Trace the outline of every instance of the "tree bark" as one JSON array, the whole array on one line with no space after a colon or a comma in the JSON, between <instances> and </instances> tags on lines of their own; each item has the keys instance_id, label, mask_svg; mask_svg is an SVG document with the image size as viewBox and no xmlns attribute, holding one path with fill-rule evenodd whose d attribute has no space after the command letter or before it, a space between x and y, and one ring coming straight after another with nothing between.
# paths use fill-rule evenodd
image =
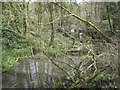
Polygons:
<instances>
[{"instance_id":1,"label":"tree bark","mask_svg":"<svg viewBox=\"0 0 120 90\"><path fill-rule=\"evenodd\" d=\"M119 11L118 10L119 15L117 16L120 16L120 1L118 3L118 9ZM120 24L118 27L118 30L120 30ZM119 18L119 24L120 22L120 17Z\"/></svg>"},{"instance_id":2,"label":"tree bark","mask_svg":"<svg viewBox=\"0 0 120 90\"><path fill-rule=\"evenodd\" d=\"M28 10L28 6L26 0L25 1L25 6L24 4L25 10L25 18L23 19L24 23L24 28L25 28L24 32L24 36L26 36L28 27L28 23L27 22L28 16L27 12Z\"/></svg>"},{"instance_id":3,"label":"tree bark","mask_svg":"<svg viewBox=\"0 0 120 90\"><path fill-rule=\"evenodd\" d=\"M110 20L109 9L109 7L108 4L106 10L107 8L107 14L109 26L111 31L112 31L112 26Z\"/></svg>"},{"instance_id":4,"label":"tree bark","mask_svg":"<svg viewBox=\"0 0 120 90\"><path fill-rule=\"evenodd\" d=\"M50 46L53 46L54 38L55 31L54 26L53 22L52 24L51 22L51 37ZM50 22L54 21L53 20L53 5L54 4L50 3L47 5L49 6L50 18Z\"/></svg>"}]
</instances>

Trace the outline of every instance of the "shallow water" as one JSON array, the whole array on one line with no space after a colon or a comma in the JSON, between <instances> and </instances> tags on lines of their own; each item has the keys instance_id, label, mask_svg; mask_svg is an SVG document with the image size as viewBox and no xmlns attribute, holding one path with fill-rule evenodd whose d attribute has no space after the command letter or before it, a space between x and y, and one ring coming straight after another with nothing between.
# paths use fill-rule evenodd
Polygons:
<instances>
[{"instance_id":1,"label":"shallow water","mask_svg":"<svg viewBox=\"0 0 120 90\"><path fill-rule=\"evenodd\" d=\"M62 71L54 65L52 63L50 60L39 60L33 59L29 59L27 60L21 60L19 65L15 67L11 68L10 72L8 73L4 73L2 76L2 87L5 88L45 88L49 87L47 83L44 82L47 81L48 83L57 82L59 77L64 78L70 79L69 78L63 71ZM62 68L63 67L73 76L75 75L74 72L73 68L69 68L71 67L64 65L66 64L60 64L57 62L55 63L59 64ZM68 58L63 56L64 57L59 57L58 60L60 60L64 61L68 63L72 63ZM79 63L80 61L81 60L77 57L73 56L72 57L75 61L75 63ZM55 87L54 85L50 87Z\"/></svg>"}]
</instances>

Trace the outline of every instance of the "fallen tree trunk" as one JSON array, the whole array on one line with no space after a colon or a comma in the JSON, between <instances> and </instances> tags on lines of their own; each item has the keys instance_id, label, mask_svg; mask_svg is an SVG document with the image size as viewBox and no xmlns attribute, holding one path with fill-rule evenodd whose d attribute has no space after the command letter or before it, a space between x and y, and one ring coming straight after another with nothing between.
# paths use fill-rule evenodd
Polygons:
<instances>
[{"instance_id":1,"label":"fallen tree trunk","mask_svg":"<svg viewBox=\"0 0 120 90\"><path fill-rule=\"evenodd\" d=\"M57 5L66 11L70 14L72 14L70 15L82 21L83 22L87 23L88 24L94 28L96 31L97 29L97 33L98 32L104 36L106 41L109 42L113 41L106 35L98 28L93 24L90 22L84 19L83 19L77 15L69 11L69 10L62 6L57 3L53 3Z\"/></svg>"}]
</instances>

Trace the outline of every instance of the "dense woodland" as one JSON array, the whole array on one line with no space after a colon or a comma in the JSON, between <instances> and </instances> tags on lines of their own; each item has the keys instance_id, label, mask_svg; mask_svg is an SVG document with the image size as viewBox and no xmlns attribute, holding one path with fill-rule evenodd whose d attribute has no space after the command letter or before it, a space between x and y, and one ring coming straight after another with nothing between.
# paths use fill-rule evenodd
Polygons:
<instances>
[{"instance_id":1,"label":"dense woodland","mask_svg":"<svg viewBox=\"0 0 120 90\"><path fill-rule=\"evenodd\" d=\"M28 2L1 2L2 14L2 40L1 38L2 44L2 64L3 82L5 74L10 75L13 71L12 67L16 68L23 65L21 62L26 61L33 60L37 62L38 61L43 65L47 65L47 71L43 68L39 68L40 73L43 69L47 75L49 71L48 69L58 72L62 72L62 75L55 75L50 73L49 76L56 77L56 80L52 79L50 81L43 78L37 79L38 81L32 81L31 82L32 77L29 77L27 82L28 88L32 87L47 88L94 88L118 88L120 85L118 77L119 72L118 67L119 66L118 59L118 45L120 33L120 2L84 2L80 3L72 2ZM6 87L19 87L24 88L21 86L17 86L20 84L15 82L10 86ZM28 63L25 70L29 69L30 76L32 74L30 72L31 65L27 69ZM44 64L49 61L52 62L52 69L51 68L49 63ZM62 59L61 60L62 56L70 60L68 61ZM78 62L73 59L73 57L78 59L82 62ZM74 29L74 32L71 32L71 29ZM80 45L83 48L78 49ZM65 77L64 74L67 75L68 78ZM36 82L38 86L34 86ZM79 37L82 33L82 38ZM85 69L79 69L83 67ZM18 75L22 75L19 72ZM44 84L38 84L42 82ZM57 69L53 70L55 67ZM43 67L40 65L37 66ZM74 71L73 73L70 72ZM35 76L38 77L40 76Z\"/></svg>"}]
</instances>

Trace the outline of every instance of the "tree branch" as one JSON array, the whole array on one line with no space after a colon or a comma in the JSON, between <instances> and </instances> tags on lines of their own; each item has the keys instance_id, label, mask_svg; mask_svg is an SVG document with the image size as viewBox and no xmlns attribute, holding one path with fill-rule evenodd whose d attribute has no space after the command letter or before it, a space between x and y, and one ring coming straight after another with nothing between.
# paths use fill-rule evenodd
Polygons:
<instances>
[{"instance_id":1,"label":"tree branch","mask_svg":"<svg viewBox=\"0 0 120 90\"><path fill-rule=\"evenodd\" d=\"M57 3L53 3L57 5L66 11L70 14L72 14L72 16L82 21L83 22L87 23L88 24L94 28L96 31L97 29L97 33L98 32L104 36L107 42L111 42L112 40L101 31L100 29L90 22L84 19L83 19L77 15L69 11L69 10L62 6Z\"/></svg>"}]
</instances>

